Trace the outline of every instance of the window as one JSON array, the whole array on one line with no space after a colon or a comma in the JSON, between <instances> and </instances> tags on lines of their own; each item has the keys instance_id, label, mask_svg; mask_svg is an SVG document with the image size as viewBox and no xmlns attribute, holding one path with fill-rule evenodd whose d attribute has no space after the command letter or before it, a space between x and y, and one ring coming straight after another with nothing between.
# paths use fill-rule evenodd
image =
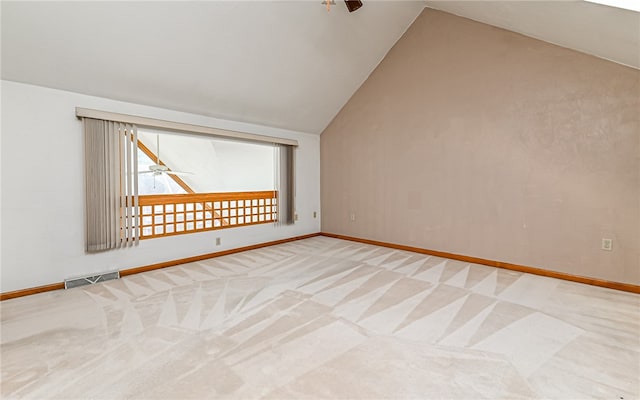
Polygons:
<instances>
[{"instance_id":1,"label":"window","mask_svg":"<svg viewBox=\"0 0 640 400\"><path fill-rule=\"evenodd\" d=\"M257 143L184 134L160 132L139 128L138 136L139 199L141 220L140 238L142 239L264 223L272 223L278 221L276 181L277 148L270 144Z\"/></svg>"},{"instance_id":2,"label":"window","mask_svg":"<svg viewBox=\"0 0 640 400\"><path fill-rule=\"evenodd\" d=\"M85 135L86 219L86 252L102 251L136 244L141 239L246 225L273 223L293 224L294 219L293 160L296 140L219 129L208 127L77 107L76 116L82 120Z\"/></svg>"},{"instance_id":3,"label":"window","mask_svg":"<svg viewBox=\"0 0 640 400\"><path fill-rule=\"evenodd\" d=\"M212 193L275 190L274 170L275 166L274 148L272 144L254 143L192 135L151 131L138 128L138 168L141 173L139 177L139 195L153 194ZM157 174L149 173L150 167L157 164L159 159L159 164L167 166L170 172Z\"/></svg>"}]
</instances>

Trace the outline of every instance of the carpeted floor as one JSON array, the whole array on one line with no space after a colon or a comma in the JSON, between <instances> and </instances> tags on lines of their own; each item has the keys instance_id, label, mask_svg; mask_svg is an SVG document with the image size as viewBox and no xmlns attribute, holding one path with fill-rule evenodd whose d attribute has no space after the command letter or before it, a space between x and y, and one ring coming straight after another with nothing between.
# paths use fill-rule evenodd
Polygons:
<instances>
[{"instance_id":1,"label":"carpeted floor","mask_svg":"<svg viewBox=\"0 0 640 400\"><path fill-rule=\"evenodd\" d=\"M313 238L132 276L100 284L9 300L1 303L1 393L3 398L121 399L128 398L210 399L215 398L340 398L344 399L413 398L479 399L483 398L634 399L640 398L640 296L622 292L325 237Z\"/></svg>"}]
</instances>

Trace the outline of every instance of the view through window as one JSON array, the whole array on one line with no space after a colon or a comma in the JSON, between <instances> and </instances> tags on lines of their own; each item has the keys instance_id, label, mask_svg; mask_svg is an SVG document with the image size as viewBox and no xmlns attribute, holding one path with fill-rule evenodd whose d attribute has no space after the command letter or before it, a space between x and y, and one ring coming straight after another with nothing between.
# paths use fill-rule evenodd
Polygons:
<instances>
[{"instance_id":1,"label":"view through window","mask_svg":"<svg viewBox=\"0 0 640 400\"><path fill-rule=\"evenodd\" d=\"M138 151L139 187L141 219L141 239L238 226L273 222L277 221L277 203L276 180L277 148L272 145L174 133L158 132L139 129L138 134L139 145Z\"/></svg>"}]
</instances>

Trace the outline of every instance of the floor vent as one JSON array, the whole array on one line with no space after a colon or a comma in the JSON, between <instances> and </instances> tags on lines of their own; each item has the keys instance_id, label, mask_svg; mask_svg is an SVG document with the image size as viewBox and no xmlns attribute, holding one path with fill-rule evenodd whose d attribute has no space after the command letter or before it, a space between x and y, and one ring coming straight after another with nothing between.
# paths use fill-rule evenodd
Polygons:
<instances>
[{"instance_id":1,"label":"floor vent","mask_svg":"<svg viewBox=\"0 0 640 400\"><path fill-rule=\"evenodd\" d=\"M115 271L113 272L108 272L101 274L82 277L70 278L64 281L65 285L65 289L68 289L81 286L93 284L100 282L116 279L120 279L119 271Z\"/></svg>"}]
</instances>

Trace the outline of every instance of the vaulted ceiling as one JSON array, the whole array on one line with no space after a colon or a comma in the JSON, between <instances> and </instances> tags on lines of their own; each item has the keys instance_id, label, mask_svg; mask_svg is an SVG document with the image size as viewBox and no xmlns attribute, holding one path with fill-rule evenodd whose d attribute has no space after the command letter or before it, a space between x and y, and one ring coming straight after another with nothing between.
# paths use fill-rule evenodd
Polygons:
<instances>
[{"instance_id":1,"label":"vaulted ceiling","mask_svg":"<svg viewBox=\"0 0 640 400\"><path fill-rule=\"evenodd\" d=\"M635 67L640 69L640 13L579 1L365 1L365 6L353 13L348 13L343 1L337 1L329 14L319 1L206 2L1 2L2 42L2 79L39 85L109 98L221 118L319 134L369 75L425 6L439 9Z\"/></svg>"},{"instance_id":2,"label":"vaulted ceiling","mask_svg":"<svg viewBox=\"0 0 640 400\"><path fill-rule=\"evenodd\" d=\"M427 1L427 6L495 26L516 32L562 46L590 54L636 68L640 68L640 12L578 0L534 1L441 1Z\"/></svg>"},{"instance_id":3,"label":"vaulted ceiling","mask_svg":"<svg viewBox=\"0 0 640 400\"><path fill-rule=\"evenodd\" d=\"M336 2L329 13L318 0L281 2L210 1L196 2L2 2L2 78L11 80L192 113L313 133L320 133L424 8L423 2L370 2L354 13L349 13L343 1Z\"/></svg>"}]
</instances>

